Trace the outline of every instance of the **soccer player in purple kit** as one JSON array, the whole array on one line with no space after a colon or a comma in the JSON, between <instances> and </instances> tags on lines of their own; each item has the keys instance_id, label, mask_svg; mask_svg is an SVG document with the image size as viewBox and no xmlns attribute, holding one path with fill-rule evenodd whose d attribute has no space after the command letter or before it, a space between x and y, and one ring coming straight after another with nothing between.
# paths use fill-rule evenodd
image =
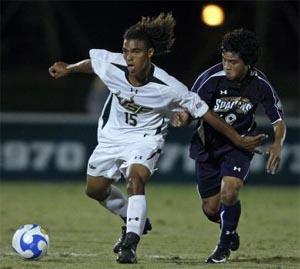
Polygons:
<instances>
[{"instance_id":1,"label":"soccer player in purple kit","mask_svg":"<svg viewBox=\"0 0 300 269\"><path fill-rule=\"evenodd\" d=\"M259 58L259 43L254 33L245 29L238 29L226 34L223 38L221 45L222 62L215 65L200 74L193 86L192 91L198 93L201 98L208 104L210 109L214 111L242 135L256 135L255 113L259 103L263 105L266 114L272 123L274 131L274 140L266 152L269 156L266 166L266 171L272 174L276 173L280 162L280 155L285 137L286 130L281 103L274 89L264 74L253 66ZM206 263L225 263L230 256L230 252L238 249L240 244L239 237L236 231L241 213L241 204L239 198L239 191L243 186L248 175L250 164L254 154L239 149L223 136L218 133L206 123L200 119L195 128L190 147L190 157L195 160L198 191L202 200L202 208L204 213L210 221L220 223L221 232L218 244L212 254L207 258ZM181 112L176 114L173 120L173 126L180 126L188 121L186 112Z\"/></svg>"}]
</instances>

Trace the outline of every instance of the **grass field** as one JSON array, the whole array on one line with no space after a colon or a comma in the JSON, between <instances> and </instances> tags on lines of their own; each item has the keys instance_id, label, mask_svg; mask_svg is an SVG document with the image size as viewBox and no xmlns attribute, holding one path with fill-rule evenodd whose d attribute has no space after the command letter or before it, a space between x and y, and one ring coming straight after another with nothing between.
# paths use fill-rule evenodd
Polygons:
<instances>
[{"instance_id":1,"label":"grass field","mask_svg":"<svg viewBox=\"0 0 300 269\"><path fill-rule=\"evenodd\" d=\"M1 209L0 230L0 269L38 268L59 269L85 269L138 268L142 269L193 268L300 268L300 196L298 187L283 188L269 187L255 187L247 186L241 193L243 208L239 229L241 236L241 247L239 251L232 253L230 262L224 265L205 265L204 261L207 256L214 248L219 235L219 228L205 219L201 211L197 194L193 185L160 185L150 184L147 189L149 212L153 225L153 231L142 239L138 249L139 264L133 265L120 265L115 262L115 256L112 252L112 246L119 235L121 223L119 218L106 211L93 201L84 195L84 185L77 183L47 184L31 183L2 183L0 187L0 205ZM11 248L11 238L17 226L27 223L38 223L45 227L49 232L51 243L48 255L39 261L24 261L16 257Z\"/></svg>"}]
</instances>

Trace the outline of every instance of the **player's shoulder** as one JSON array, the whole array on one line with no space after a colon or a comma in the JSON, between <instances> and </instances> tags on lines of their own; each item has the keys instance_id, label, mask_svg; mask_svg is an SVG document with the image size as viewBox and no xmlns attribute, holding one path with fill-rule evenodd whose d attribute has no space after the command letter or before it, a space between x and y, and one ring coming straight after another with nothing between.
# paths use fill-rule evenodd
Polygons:
<instances>
[{"instance_id":1,"label":"player's shoulder","mask_svg":"<svg viewBox=\"0 0 300 269\"><path fill-rule=\"evenodd\" d=\"M226 75L223 69L222 63L215 64L217 65L212 66L201 73L200 74L197 78L192 88L196 88L194 87L200 88L206 83L212 80L224 77L225 79Z\"/></svg>"},{"instance_id":2,"label":"player's shoulder","mask_svg":"<svg viewBox=\"0 0 300 269\"><path fill-rule=\"evenodd\" d=\"M89 52L90 58L99 60L103 62L120 64L124 64L125 66L125 61L121 53L112 52L104 49L91 49Z\"/></svg>"},{"instance_id":3,"label":"player's shoulder","mask_svg":"<svg viewBox=\"0 0 300 269\"><path fill-rule=\"evenodd\" d=\"M199 76L203 77L216 76L223 76L223 73L220 72L223 71L223 67L222 63L218 63L206 69L205 71L201 72Z\"/></svg>"},{"instance_id":4,"label":"player's shoulder","mask_svg":"<svg viewBox=\"0 0 300 269\"><path fill-rule=\"evenodd\" d=\"M187 90L187 86L185 85L177 79L166 72L166 71L159 67L155 65L154 66L154 71L153 75L154 79L156 79L161 82L161 84L165 86L165 88L169 88L177 90Z\"/></svg>"},{"instance_id":5,"label":"player's shoulder","mask_svg":"<svg viewBox=\"0 0 300 269\"><path fill-rule=\"evenodd\" d=\"M264 89L269 90L269 89L273 90L273 88L270 82L265 74L260 70L256 68L253 68L250 73L250 75L254 77L257 81L261 89Z\"/></svg>"}]
</instances>

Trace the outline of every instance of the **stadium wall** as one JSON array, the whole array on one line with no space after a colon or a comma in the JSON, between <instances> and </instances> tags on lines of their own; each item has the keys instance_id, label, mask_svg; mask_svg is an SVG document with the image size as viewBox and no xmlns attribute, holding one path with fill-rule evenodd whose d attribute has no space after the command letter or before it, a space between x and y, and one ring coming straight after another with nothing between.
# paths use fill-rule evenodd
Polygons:
<instances>
[{"instance_id":1,"label":"stadium wall","mask_svg":"<svg viewBox=\"0 0 300 269\"><path fill-rule=\"evenodd\" d=\"M1 132L0 149L0 166L1 180L9 181L16 180L62 181L69 180L85 180L86 166L89 156L96 145L97 119L87 115L47 114L20 114L2 113L0 121ZM299 184L300 174L300 123L298 118L288 118L287 123L287 137L284 149L282 153L279 174L271 176L265 173L266 156L255 155L248 180L252 184L274 184L278 185L293 184ZM158 166L158 171L153 175L152 182L162 182L194 183L194 162L188 156L188 146L191 135L192 127L177 129L171 127L163 153ZM269 134L271 142L272 136L272 126L266 119L258 118L259 130ZM267 148L267 144L261 148Z\"/></svg>"}]
</instances>

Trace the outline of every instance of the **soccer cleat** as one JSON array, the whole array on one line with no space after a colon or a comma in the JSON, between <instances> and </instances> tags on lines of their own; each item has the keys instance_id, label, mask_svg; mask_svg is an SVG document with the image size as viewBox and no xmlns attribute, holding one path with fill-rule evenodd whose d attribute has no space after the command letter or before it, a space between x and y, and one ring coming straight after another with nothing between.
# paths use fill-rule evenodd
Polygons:
<instances>
[{"instance_id":1,"label":"soccer cleat","mask_svg":"<svg viewBox=\"0 0 300 269\"><path fill-rule=\"evenodd\" d=\"M130 233L127 233L123 242L118 252L117 261L119 263L126 264L130 264L137 263L136 251L137 245L140 239L140 237L136 234L132 232L128 232Z\"/></svg>"},{"instance_id":2,"label":"soccer cleat","mask_svg":"<svg viewBox=\"0 0 300 269\"><path fill-rule=\"evenodd\" d=\"M217 263L215 264L221 263L225 263L229 257L230 255L230 250L226 248L222 248L221 246L217 245L215 249L211 255L207 258L206 263Z\"/></svg>"},{"instance_id":3,"label":"soccer cleat","mask_svg":"<svg viewBox=\"0 0 300 269\"><path fill-rule=\"evenodd\" d=\"M118 240L115 244L113 248L113 252L117 254L118 253L120 248L122 244L125 239L126 233L126 226L122 226L122 228L121 235ZM149 218L147 218L145 224L143 234L146 234L149 233L147 232L152 230L152 226L150 221Z\"/></svg>"},{"instance_id":4,"label":"soccer cleat","mask_svg":"<svg viewBox=\"0 0 300 269\"><path fill-rule=\"evenodd\" d=\"M149 218L147 218L145 224L143 232L143 234L147 234L149 230L150 232L152 229L152 225Z\"/></svg>"},{"instance_id":5,"label":"soccer cleat","mask_svg":"<svg viewBox=\"0 0 300 269\"><path fill-rule=\"evenodd\" d=\"M230 244L230 249L231 251L235 251L239 249L240 243L240 238L238 234L239 233L234 232L236 233L232 234L232 236Z\"/></svg>"},{"instance_id":6,"label":"soccer cleat","mask_svg":"<svg viewBox=\"0 0 300 269\"><path fill-rule=\"evenodd\" d=\"M126 233L126 226L122 226L121 229L121 235L118 240L115 244L113 248L113 252L117 254L118 253L120 248L122 244L125 239Z\"/></svg>"}]
</instances>

